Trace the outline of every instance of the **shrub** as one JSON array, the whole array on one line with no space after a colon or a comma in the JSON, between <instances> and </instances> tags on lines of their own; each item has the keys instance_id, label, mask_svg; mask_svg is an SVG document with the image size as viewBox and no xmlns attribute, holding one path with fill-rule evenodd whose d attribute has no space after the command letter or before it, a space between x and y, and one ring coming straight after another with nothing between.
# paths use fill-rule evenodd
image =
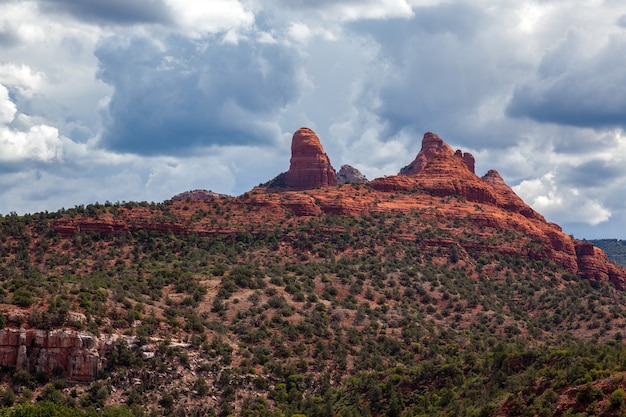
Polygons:
<instances>
[{"instance_id":1,"label":"shrub","mask_svg":"<svg viewBox=\"0 0 626 417\"><path fill-rule=\"evenodd\" d=\"M616 409L620 409L624 406L626 398L626 392L621 388L617 389L611 393L610 398L610 407Z\"/></svg>"}]
</instances>

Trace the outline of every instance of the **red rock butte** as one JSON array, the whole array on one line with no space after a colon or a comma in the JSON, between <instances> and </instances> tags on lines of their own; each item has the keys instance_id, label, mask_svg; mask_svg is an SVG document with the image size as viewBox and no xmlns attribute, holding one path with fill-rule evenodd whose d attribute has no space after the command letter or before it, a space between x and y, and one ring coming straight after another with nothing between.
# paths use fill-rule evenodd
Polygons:
<instances>
[{"instance_id":1,"label":"red rock butte","mask_svg":"<svg viewBox=\"0 0 626 417\"><path fill-rule=\"evenodd\" d=\"M400 175L412 176L418 174L424 170L427 164L438 156L454 156L460 159L471 172L474 173L475 165L475 160L472 154L468 153L464 153L460 150L454 152L452 148L437 135L431 132L424 133L422 141L422 147L415 160L400 170Z\"/></svg>"},{"instance_id":2,"label":"red rock butte","mask_svg":"<svg viewBox=\"0 0 626 417\"><path fill-rule=\"evenodd\" d=\"M291 150L292 152L289 169L284 175L284 179L285 187L289 189L298 190L310 189L320 187L333 186L337 184L337 175L315 132L308 128L304 127L294 133L292 140Z\"/></svg>"}]
</instances>

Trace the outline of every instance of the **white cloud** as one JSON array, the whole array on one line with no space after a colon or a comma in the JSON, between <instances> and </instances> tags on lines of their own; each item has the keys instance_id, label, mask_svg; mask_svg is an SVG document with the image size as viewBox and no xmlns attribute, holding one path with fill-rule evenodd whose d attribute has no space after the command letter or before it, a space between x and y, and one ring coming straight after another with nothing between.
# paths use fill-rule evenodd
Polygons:
<instances>
[{"instance_id":1,"label":"white cloud","mask_svg":"<svg viewBox=\"0 0 626 417\"><path fill-rule=\"evenodd\" d=\"M245 8L242 4L235 0L205 0L201 2L194 0L166 0L167 4L174 12L174 19L187 35L198 38L206 34L215 33L221 31L228 31L247 28L251 26L254 22L254 14Z\"/></svg>"},{"instance_id":2,"label":"white cloud","mask_svg":"<svg viewBox=\"0 0 626 417\"><path fill-rule=\"evenodd\" d=\"M10 63L0 64L0 84L2 84L16 88L24 97L32 97L32 94L38 91L45 79L45 75L41 72L32 70L30 67L24 64L18 65Z\"/></svg>"},{"instance_id":3,"label":"white cloud","mask_svg":"<svg viewBox=\"0 0 626 417\"><path fill-rule=\"evenodd\" d=\"M14 103L10 100L9 95L7 88L0 84L0 125L5 124L11 123L14 119L17 109Z\"/></svg>"},{"instance_id":4,"label":"white cloud","mask_svg":"<svg viewBox=\"0 0 626 417\"><path fill-rule=\"evenodd\" d=\"M49 162L53 160L62 158L62 143L59 137L57 128L45 125L32 126L28 131L17 131L4 127L0 127L0 148L3 152L0 156L0 160L4 162L17 162L23 160Z\"/></svg>"},{"instance_id":5,"label":"white cloud","mask_svg":"<svg viewBox=\"0 0 626 417\"><path fill-rule=\"evenodd\" d=\"M331 2L327 10L322 11L322 15L331 20L350 21L355 21L363 19L381 19L404 18L409 18L413 16L413 11L411 6L404 0L368 0L359 2L349 1L341 1Z\"/></svg>"},{"instance_id":6,"label":"white cloud","mask_svg":"<svg viewBox=\"0 0 626 417\"><path fill-rule=\"evenodd\" d=\"M550 220L571 223L583 223L594 225L607 221L611 216L611 211L604 207L601 202L585 197L576 187L565 187L561 184L557 184L554 173L550 172L539 178L522 181L518 186L513 187L514 191L527 203Z\"/></svg>"},{"instance_id":7,"label":"white cloud","mask_svg":"<svg viewBox=\"0 0 626 417\"><path fill-rule=\"evenodd\" d=\"M0 161L13 163L26 160L34 161L49 162L62 157L62 143L59 137L58 130L53 127L41 124L32 126L23 131L12 128L8 126L15 118L18 113L16 105L10 99L7 88L0 84Z\"/></svg>"}]
</instances>

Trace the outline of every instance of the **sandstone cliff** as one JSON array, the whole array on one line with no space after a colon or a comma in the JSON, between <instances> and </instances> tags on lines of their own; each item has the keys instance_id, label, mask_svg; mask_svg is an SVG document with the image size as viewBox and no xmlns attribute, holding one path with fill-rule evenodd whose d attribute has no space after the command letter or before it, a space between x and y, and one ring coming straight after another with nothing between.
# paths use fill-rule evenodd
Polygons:
<instances>
[{"instance_id":1,"label":"sandstone cliff","mask_svg":"<svg viewBox=\"0 0 626 417\"><path fill-rule=\"evenodd\" d=\"M337 184L337 175L315 132L308 128L301 128L292 136L290 167L288 171L278 176L268 184L269 188L283 188L293 190L298 190L313 189L319 187L333 186Z\"/></svg>"},{"instance_id":2,"label":"sandstone cliff","mask_svg":"<svg viewBox=\"0 0 626 417\"><path fill-rule=\"evenodd\" d=\"M103 361L98 352L105 347L96 336L69 331L50 331L31 329L12 329L6 328L0 332L0 366L44 373L49 375L60 374L69 381L78 382L86 382L94 380L103 365Z\"/></svg>"}]
</instances>

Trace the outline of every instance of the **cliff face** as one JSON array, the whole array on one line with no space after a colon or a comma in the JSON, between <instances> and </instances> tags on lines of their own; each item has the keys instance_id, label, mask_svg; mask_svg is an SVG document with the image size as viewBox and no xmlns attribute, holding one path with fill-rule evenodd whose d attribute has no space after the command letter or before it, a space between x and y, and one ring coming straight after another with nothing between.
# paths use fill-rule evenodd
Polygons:
<instances>
[{"instance_id":1,"label":"cliff face","mask_svg":"<svg viewBox=\"0 0 626 417\"><path fill-rule=\"evenodd\" d=\"M306 128L302 128L295 132L292 138L290 168L284 175L284 184L287 189L297 190L312 189L314 188L332 186L337 184L337 175L316 134L310 129Z\"/></svg>"},{"instance_id":2,"label":"cliff face","mask_svg":"<svg viewBox=\"0 0 626 417\"><path fill-rule=\"evenodd\" d=\"M68 381L77 382L86 382L94 380L103 365L103 361L99 354L98 349L102 349L104 345L95 336L69 331L50 331L31 329L10 329L6 328L0 332L0 366L27 370L33 372L40 372L50 375L60 372Z\"/></svg>"},{"instance_id":3,"label":"cliff face","mask_svg":"<svg viewBox=\"0 0 626 417\"><path fill-rule=\"evenodd\" d=\"M535 211L522 200L504 181L500 175L496 170L490 170L480 179L491 186L497 195L497 205L508 211L519 213L529 218L533 218L541 221L545 221L545 218Z\"/></svg>"}]
</instances>

